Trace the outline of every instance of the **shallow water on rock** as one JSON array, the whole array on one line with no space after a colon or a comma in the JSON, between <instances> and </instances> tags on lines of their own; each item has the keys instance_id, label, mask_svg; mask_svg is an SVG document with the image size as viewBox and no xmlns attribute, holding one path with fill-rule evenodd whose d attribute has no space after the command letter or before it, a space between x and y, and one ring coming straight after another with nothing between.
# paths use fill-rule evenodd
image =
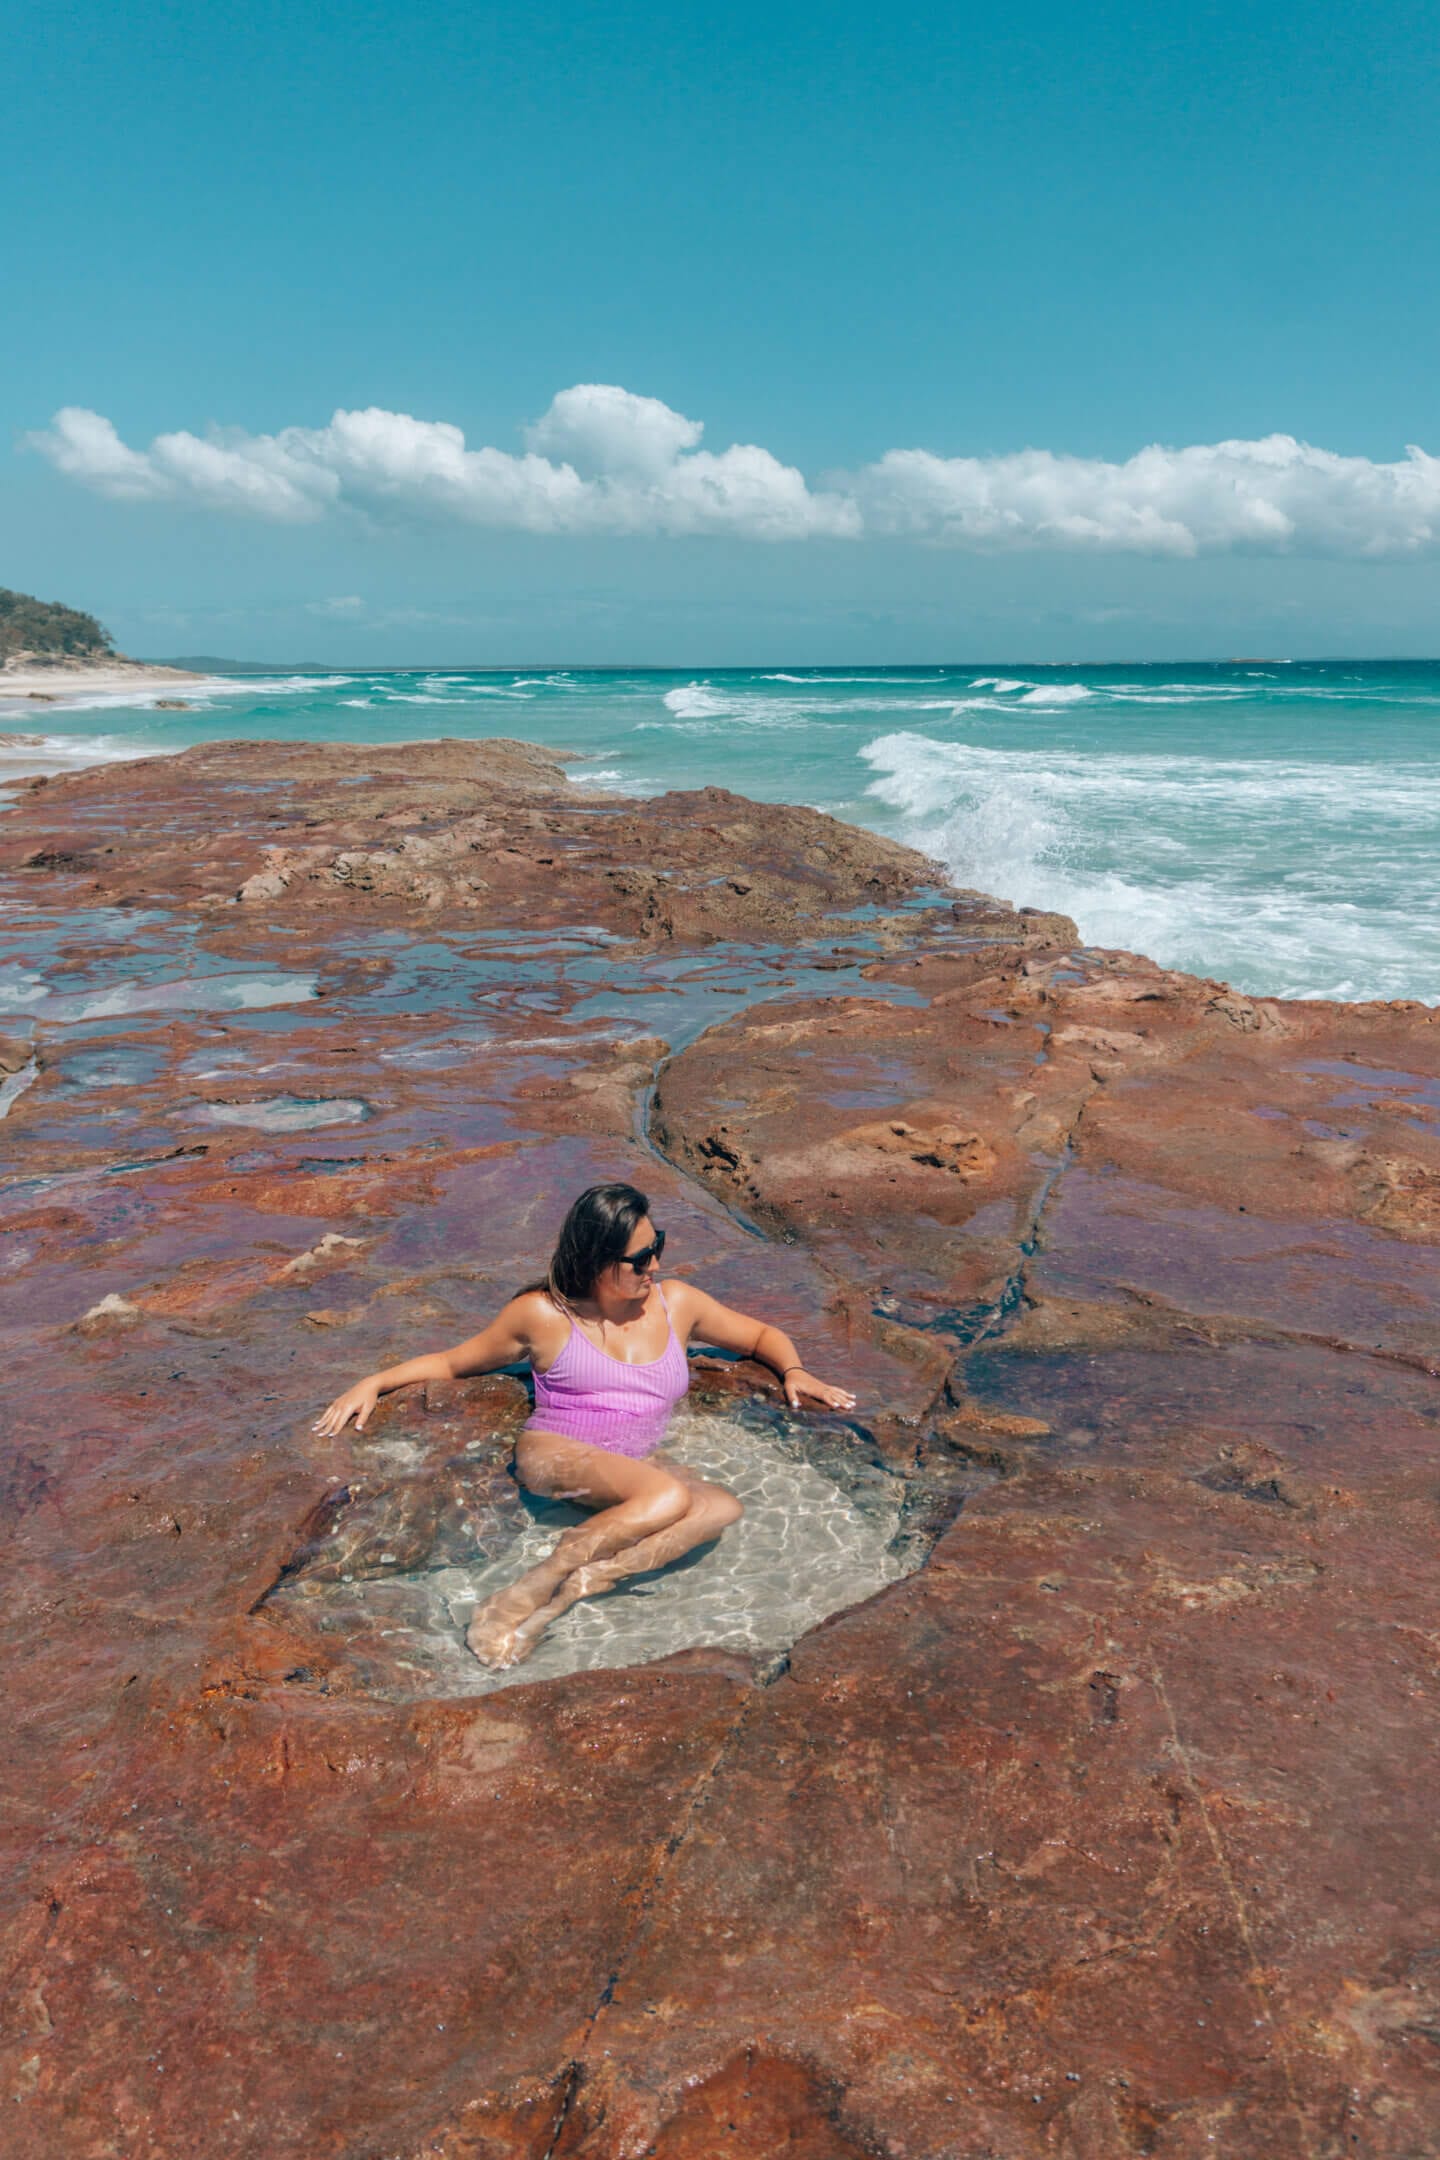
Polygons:
<instances>
[{"instance_id":1,"label":"shallow water on rock","mask_svg":"<svg viewBox=\"0 0 1440 2160\"><path fill-rule=\"evenodd\" d=\"M853 994L845 979L851 968L882 955L877 941L859 934L844 969L838 968L829 942L801 941L797 946L746 945L717 940L702 953L630 949L619 968L612 939L580 927L529 938L469 935L464 939L408 939L399 932L353 932L333 946L337 957L364 966L383 960L385 966L366 981L348 983L343 997L349 1010L421 1018L464 1013L472 1026L477 1005L504 1014L546 1018L595 1034L659 1035L679 1050L711 1025L750 1005L794 992L831 997ZM924 1001L906 984L866 983L864 995L907 1005Z\"/></svg>"},{"instance_id":2,"label":"shallow water on rock","mask_svg":"<svg viewBox=\"0 0 1440 2160\"><path fill-rule=\"evenodd\" d=\"M244 1127L279 1133L305 1131L322 1127L363 1122L373 1114L365 1101L353 1098L308 1098L280 1096L273 1098L234 1102L208 1102L197 1107L192 1119L197 1122Z\"/></svg>"},{"instance_id":3,"label":"shallow water on rock","mask_svg":"<svg viewBox=\"0 0 1440 2160\"><path fill-rule=\"evenodd\" d=\"M153 1081L164 1071L166 1060L162 1050L142 1046L115 1045L98 1050L79 1050L62 1058L58 1084L67 1092L83 1093L96 1089L141 1087Z\"/></svg>"},{"instance_id":4,"label":"shallow water on rock","mask_svg":"<svg viewBox=\"0 0 1440 2160\"><path fill-rule=\"evenodd\" d=\"M11 1002L36 1019L65 1024L151 1013L162 1014L215 1011L242 1013L268 1006L292 1004L313 999L318 979L313 975L289 975L272 972L236 971L151 981L121 980L104 989L84 991L56 991L38 975L9 988Z\"/></svg>"},{"instance_id":5,"label":"shallow water on rock","mask_svg":"<svg viewBox=\"0 0 1440 2160\"><path fill-rule=\"evenodd\" d=\"M13 1104L39 1077L40 1068L38 1062L33 1059L15 1071L0 1077L0 1118L7 1116Z\"/></svg>"},{"instance_id":6,"label":"shallow water on rock","mask_svg":"<svg viewBox=\"0 0 1440 2160\"><path fill-rule=\"evenodd\" d=\"M523 1666L487 1675L462 1647L463 1630L479 1603L546 1555L564 1522L584 1519L580 1509L539 1508L511 1555L476 1573L441 1570L434 1584L453 1625L458 1681L470 1690L501 1687L575 1671L641 1663L701 1644L756 1654L780 1652L832 1613L859 1603L905 1572L904 1562L888 1551L899 1524L902 1487L895 1479L865 1507L804 1458L725 1418L703 1414L676 1424L668 1452L689 1469L734 1491L746 1507L746 1516L710 1548L596 1600L582 1602L557 1622Z\"/></svg>"},{"instance_id":7,"label":"shallow water on rock","mask_svg":"<svg viewBox=\"0 0 1440 2160\"><path fill-rule=\"evenodd\" d=\"M580 1508L526 1498L519 1533L499 1557L473 1568L453 1565L348 1584L326 1583L280 1593L282 1606L298 1596L321 1632L384 1639L385 1665L398 1672L406 1692L424 1696L486 1693L579 1671L647 1663L696 1646L720 1647L759 1657L781 1653L829 1615L864 1601L911 1570L918 1557L894 1548L905 1494L901 1481L858 1460L842 1483L807 1459L797 1439L711 1412L677 1418L666 1453L698 1474L728 1487L743 1501L747 1514L715 1543L666 1568L576 1606L553 1625L526 1663L500 1672L487 1671L466 1651L463 1632L479 1604L548 1555L562 1529L587 1517Z\"/></svg>"}]
</instances>

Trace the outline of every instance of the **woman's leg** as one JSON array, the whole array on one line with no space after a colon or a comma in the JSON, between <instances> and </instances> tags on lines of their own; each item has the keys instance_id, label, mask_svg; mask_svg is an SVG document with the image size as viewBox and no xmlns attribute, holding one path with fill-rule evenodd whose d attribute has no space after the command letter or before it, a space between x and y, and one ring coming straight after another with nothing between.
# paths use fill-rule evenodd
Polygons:
<instances>
[{"instance_id":1,"label":"woman's leg","mask_svg":"<svg viewBox=\"0 0 1440 2160\"><path fill-rule=\"evenodd\" d=\"M517 1450L517 1471L524 1486L546 1497L571 1499L598 1510L591 1520L564 1532L550 1556L506 1590L489 1599L471 1621L466 1642L481 1661L498 1667L526 1657L548 1624L580 1598L597 1594L630 1575L658 1568L715 1537L744 1511L733 1495L672 1464L629 1458L548 1435L526 1434Z\"/></svg>"},{"instance_id":2,"label":"woman's leg","mask_svg":"<svg viewBox=\"0 0 1440 2160\"><path fill-rule=\"evenodd\" d=\"M579 1600L601 1594L629 1576L659 1569L719 1535L743 1516L742 1503L727 1489L684 1474L690 1505L679 1519L622 1550L573 1566L546 1603L535 1608L515 1632L515 1660L527 1655L546 1628Z\"/></svg>"},{"instance_id":3,"label":"woman's leg","mask_svg":"<svg viewBox=\"0 0 1440 2160\"><path fill-rule=\"evenodd\" d=\"M526 1432L516 1448L516 1469L521 1485L543 1497L573 1500L596 1511L589 1521L564 1531L549 1557L490 1600L475 1614L467 1631L467 1644L482 1662L499 1666L516 1661L516 1629L551 1598L573 1570L641 1542L679 1521L690 1507L690 1489L675 1472L642 1459L635 1459L553 1435Z\"/></svg>"}]
</instances>

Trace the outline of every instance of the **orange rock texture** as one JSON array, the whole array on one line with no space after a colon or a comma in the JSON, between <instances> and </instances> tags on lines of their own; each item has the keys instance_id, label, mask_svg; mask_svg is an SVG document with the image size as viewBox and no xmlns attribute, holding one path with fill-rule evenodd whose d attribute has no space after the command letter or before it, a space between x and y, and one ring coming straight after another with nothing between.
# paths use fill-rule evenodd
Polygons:
<instances>
[{"instance_id":1,"label":"orange rock texture","mask_svg":"<svg viewBox=\"0 0 1440 2160\"><path fill-rule=\"evenodd\" d=\"M29 785L0 822L10 996L0 1075L6 1409L0 2099L15 2160L1130 2160L1415 2160L1439 2150L1440 1914L1434 1834L1440 1601L1440 1032L1428 1007L1277 1003L1078 944L1073 925L958 892L910 852L819 816L710 789L643 802L584 793L526 744L224 745ZM417 1671L392 1601L434 1569L505 1551L521 1506L505 1463L526 1399L515 1375L390 1397L366 1433L317 1438L316 1409L376 1364L457 1339L537 1269L572 1192L601 1175L643 1184L680 1270L785 1326L861 1403L796 1435L759 1370L697 1359L700 1396L903 1487L912 1573L768 1658L698 1645L651 1664L467 1694ZM325 1630L286 1586L345 1583L353 1622Z\"/></svg>"}]
</instances>

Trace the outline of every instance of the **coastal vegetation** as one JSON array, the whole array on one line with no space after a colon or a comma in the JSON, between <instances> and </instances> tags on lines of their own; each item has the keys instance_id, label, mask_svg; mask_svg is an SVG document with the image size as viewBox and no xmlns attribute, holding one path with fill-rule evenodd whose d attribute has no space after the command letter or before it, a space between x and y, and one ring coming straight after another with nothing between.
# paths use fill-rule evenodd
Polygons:
<instances>
[{"instance_id":1,"label":"coastal vegetation","mask_svg":"<svg viewBox=\"0 0 1440 2160\"><path fill-rule=\"evenodd\" d=\"M116 656L112 636L93 615L57 602L49 602L0 586L0 664L23 655L35 659L104 659Z\"/></svg>"}]
</instances>

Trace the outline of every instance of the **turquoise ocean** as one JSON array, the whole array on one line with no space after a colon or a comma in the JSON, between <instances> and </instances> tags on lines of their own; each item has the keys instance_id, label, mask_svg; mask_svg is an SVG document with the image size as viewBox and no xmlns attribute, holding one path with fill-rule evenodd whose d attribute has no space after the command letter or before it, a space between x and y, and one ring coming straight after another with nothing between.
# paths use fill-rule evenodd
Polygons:
<instances>
[{"instance_id":1,"label":"turquoise ocean","mask_svg":"<svg viewBox=\"0 0 1440 2160\"><path fill-rule=\"evenodd\" d=\"M51 709L0 708L0 729L43 726L46 752L61 764L152 754L219 737L389 742L428 737L508 735L578 753L577 780L641 795L713 783L761 798L807 803L911 843L942 862L957 883L1073 915L1087 941L1141 951L1164 964L1226 979L1249 992L1353 999L1410 997L1440 1003L1440 662L1290 664L1248 662L1191 665L672 670L390 671L214 676L182 692L194 709L172 713L110 695Z\"/></svg>"}]
</instances>

